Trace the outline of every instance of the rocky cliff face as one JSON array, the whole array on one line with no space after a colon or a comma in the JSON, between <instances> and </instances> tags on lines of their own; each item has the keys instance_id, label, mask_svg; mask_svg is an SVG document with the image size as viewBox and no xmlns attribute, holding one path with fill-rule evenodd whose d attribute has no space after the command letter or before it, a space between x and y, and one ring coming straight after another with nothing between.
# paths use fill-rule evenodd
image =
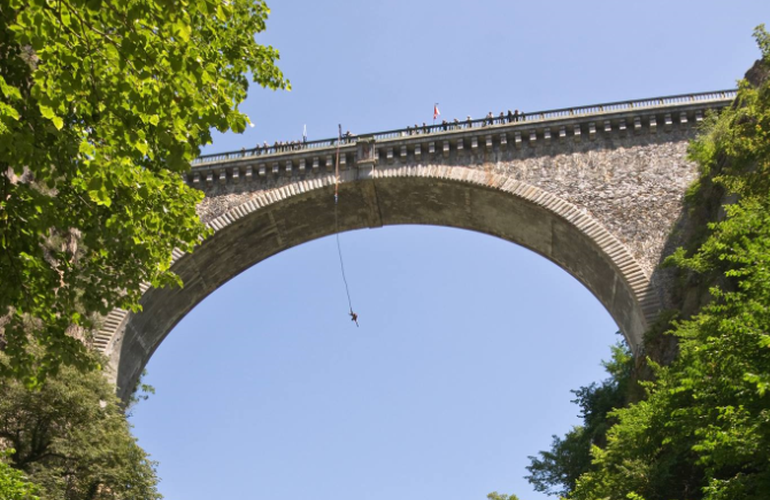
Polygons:
<instances>
[{"instance_id":1,"label":"rocky cliff face","mask_svg":"<svg viewBox=\"0 0 770 500\"><path fill-rule=\"evenodd\" d=\"M675 229L668 238L663 255L669 255L678 247L693 249L699 245L707 233L707 225L711 222L719 221L725 217L724 206L736 201L735 197L727 194L721 186L713 183L713 179L720 174L729 163L725 157L708 174L700 176L698 192L685 202L684 209ZM669 305L672 312L668 317L688 318L697 313L700 308L712 299L708 288L717 283L723 286L727 285L721 276L711 276L697 275L676 269L658 269L658 274L666 276L666 282L679 284L672 288ZM668 328L663 320L648 339L646 354L658 362L667 363L673 360L677 352L677 341L674 337L659 335ZM746 73L744 79L754 87L758 87L770 79L770 67L761 59L756 61ZM737 101L734 106L741 105Z\"/></svg>"}]
</instances>

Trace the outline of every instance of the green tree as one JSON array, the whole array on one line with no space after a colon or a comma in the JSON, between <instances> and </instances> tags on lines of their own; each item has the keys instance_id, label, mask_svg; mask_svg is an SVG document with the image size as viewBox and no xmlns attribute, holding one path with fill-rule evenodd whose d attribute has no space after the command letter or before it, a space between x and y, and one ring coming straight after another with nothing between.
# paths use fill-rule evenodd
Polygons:
<instances>
[{"instance_id":1,"label":"green tree","mask_svg":"<svg viewBox=\"0 0 770 500\"><path fill-rule=\"evenodd\" d=\"M487 495L487 499L492 500L519 500L519 499L516 495L512 494L508 495L509 494L499 494L499 493L495 491L493 492L492 492Z\"/></svg>"},{"instance_id":2,"label":"green tree","mask_svg":"<svg viewBox=\"0 0 770 500\"><path fill-rule=\"evenodd\" d=\"M735 106L710 119L704 132L691 146L690 156L698 162L702 170L700 189L709 182L721 187L728 198L737 201L724 207L724 216L710 223L701 244L694 251L678 250L669 261L711 283L711 301L691 318L675 324L672 332L679 341L679 357L666 367L651 363L655 373L654 381L646 383L647 399L611 413L618 423L609 430L607 446L593 448L594 469L580 478L572 498L584 500L605 499L660 500L685 499L726 500L731 499L754 500L766 499L770 488L770 308L770 108L770 37L761 25L754 32L763 57L753 72L766 77L755 85L741 81Z\"/></svg>"},{"instance_id":3,"label":"green tree","mask_svg":"<svg viewBox=\"0 0 770 500\"><path fill-rule=\"evenodd\" d=\"M161 498L156 489L157 478L154 464L131 436L128 422L111 385L100 371L83 372L65 365L58 374L49 376L37 390L32 390L19 381L11 378L0 379L0 446L10 450L0 468L0 485L5 476L14 481L14 491L30 494L34 491L19 483L21 474L9 475L8 465L24 473L28 481L34 484L42 498L49 500L153 500ZM0 362L7 362L7 356L1 356Z\"/></svg>"},{"instance_id":4,"label":"green tree","mask_svg":"<svg viewBox=\"0 0 770 500\"><path fill-rule=\"evenodd\" d=\"M32 484L27 482L22 472L14 469L4 462L0 461L0 497L4 500L39 500L39 497L35 495L37 488Z\"/></svg>"},{"instance_id":5,"label":"green tree","mask_svg":"<svg viewBox=\"0 0 770 500\"><path fill-rule=\"evenodd\" d=\"M583 420L583 425L574 427L563 437L554 436L550 450L539 452L538 456L529 456L530 464L526 467L530 474L526 478L534 486L535 490L550 495L566 496L573 491L580 476L592 469L591 446L605 446L607 431L614 421L607 415L612 411L626 405L632 383L633 357L625 342L613 345L611 361L602 363L610 376L599 384L593 383L572 392L576 395L574 402L580 407L580 416Z\"/></svg>"},{"instance_id":6,"label":"green tree","mask_svg":"<svg viewBox=\"0 0 770 500\"><path fill-rule=\"evenodd\" d=\"M4 368L34 385L63 362L85 367L91 360L82 344L101 316L116 307L137 310L142 282L158 286L181 284L169 268L173 248L189 251L208 233L194 211L203 194L187 186L181 178L202 145L211 142L210 129L243 131L250 119L237 110L248 89L248 72L257 84L273 89L289 87L276 65L277 50L255 43L254 35L264 29L268 10L263 0L0 0L0 282L0 343L11 361ZM30 335L44 348L37 360L28 348Z\"/></svg>"}]
</instances>

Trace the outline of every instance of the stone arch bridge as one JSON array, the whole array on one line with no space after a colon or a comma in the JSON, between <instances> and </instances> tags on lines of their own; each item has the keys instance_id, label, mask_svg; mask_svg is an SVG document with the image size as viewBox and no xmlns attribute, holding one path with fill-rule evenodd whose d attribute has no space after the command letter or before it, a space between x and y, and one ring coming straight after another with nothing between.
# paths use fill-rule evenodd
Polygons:
<instances>
[{"instance_id":1,"label":"stone arch bridge","mask_svg":"<svg viewBox=\"0 0 770 500\"><path fill-rule=\"evenodd\" d=\"M339 223L340 231L397 224L431 224L469 229L494 235L530 249L556 263L585 285L610 313L637 353L645 331L669 300L670 279L657 266L675 243L671 236L681 218L684 191L697 176L696 166L686 159L686 147L706 113L731 105L735 91L720 91L531 113L509 119L480 120L371 134L344 139L340 145L340 190ZM110 312L94 341L107 356L119 396L127 398L153 352L178 321L203 299L236 275L279 251L334 233L333 197L337 140L322 141L199 157L186 180L207 195L198 208L201 219L216 231L191 254L176 253L172 268L185 282L184 288L144 289L142 313Z\"/></svg>"}]
</instances>

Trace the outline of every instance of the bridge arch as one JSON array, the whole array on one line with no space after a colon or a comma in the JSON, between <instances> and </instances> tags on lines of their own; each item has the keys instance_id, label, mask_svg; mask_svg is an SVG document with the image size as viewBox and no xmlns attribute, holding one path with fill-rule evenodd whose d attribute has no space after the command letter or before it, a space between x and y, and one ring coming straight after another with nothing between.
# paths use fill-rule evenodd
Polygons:
<instances>
[{"instance_id":1,"label":"bridge arch","mask_svg":"<svg viewBox=\"0 0 770 500\"><path fill-rule=\"evenodd\" d=\"M281 251L335 232L333 171L340 170L339 231L403 224L427 224L468 229L498 237L530 249L560 266L588 288L611 315L635 352L639 351L644 333L661 309L670 303L674 275L657 267L679 242L678 226L687 217L683 212L684 191L697 176L697 167L687 159L687 146L707 112L716 112L732 102L735 91L716 91L536 112L502 119L488 119L381 132L365 136L287 144L198 157L185 180L207 194L197 211L216 233L188 256L176 251L172 268L186 283L183 289L143 289L141 314L112 310L93 342L109 359L108 368L122 398L128 397L149 358L168 333L194 306L238 273Z\"/></svg>"},{"instance_id":2,"label":"bridge arch","mask_svg":"<svg viewBox=\"0 0 770 500\"><path fill-rule=\"evenodd\" d=\"M510 176L467 166L418 165L393 169L349 169L342 172L340 178L339 231L403 224L427 224L467 229L499 237L527 248L550 260L568 272L590 290L610 313L633 348L637 349L651 317L660 308L649 277L627 248L608 230L588 213L556 195ZM216 232L190 255L177 254L172 269L184 279L184 288L147 289L142 299L143 312L135 314L116 311L108 317L109 342L104 347L120 397L127 398L154 351L173 328L192 308L222 285L248 268L281 251L335 232L333 203L334 175L329 174L319 177L293 180L280 187L260 192L247 201L229 208L207 222Z\"/></svg>"}]
</instances>

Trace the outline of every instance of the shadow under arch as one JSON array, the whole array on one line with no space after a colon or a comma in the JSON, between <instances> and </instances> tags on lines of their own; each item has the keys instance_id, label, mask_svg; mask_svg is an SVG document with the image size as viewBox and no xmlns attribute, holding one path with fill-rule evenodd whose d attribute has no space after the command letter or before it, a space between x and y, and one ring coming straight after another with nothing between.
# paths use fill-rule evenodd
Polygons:
<instances>
[{"instance_id":1,"label":"shadow under arch","mask_svg":"<svg viewBox=\"0 0 770 500\"><path fill-rule=\"evenodd\" d=\"M506 176L467 167L418 166L395 170L375 170L364 176L356 169L345 170L341 176L338 222L340 231L400 224L420 224L462 228L492 235L523 246L550 260L569 273L589 289L615 320L635 354L641 345L643 335L659 307L649 279L627 248L611 233L588 214L562 199L539 188ZM282 187L266 191L209 222L216 232L190 254L177 256L172 268L185 282L184 288L147 289L141 300L142 313L113 312L111 322L98 334L108 338L104 350L109 359L108 369L122 399L127 400L152 354L175 325L197 304L229 280L259 262L284 250L334 233L333 175L317 179L292 181Z\"/></svg>"}]
</instances>

